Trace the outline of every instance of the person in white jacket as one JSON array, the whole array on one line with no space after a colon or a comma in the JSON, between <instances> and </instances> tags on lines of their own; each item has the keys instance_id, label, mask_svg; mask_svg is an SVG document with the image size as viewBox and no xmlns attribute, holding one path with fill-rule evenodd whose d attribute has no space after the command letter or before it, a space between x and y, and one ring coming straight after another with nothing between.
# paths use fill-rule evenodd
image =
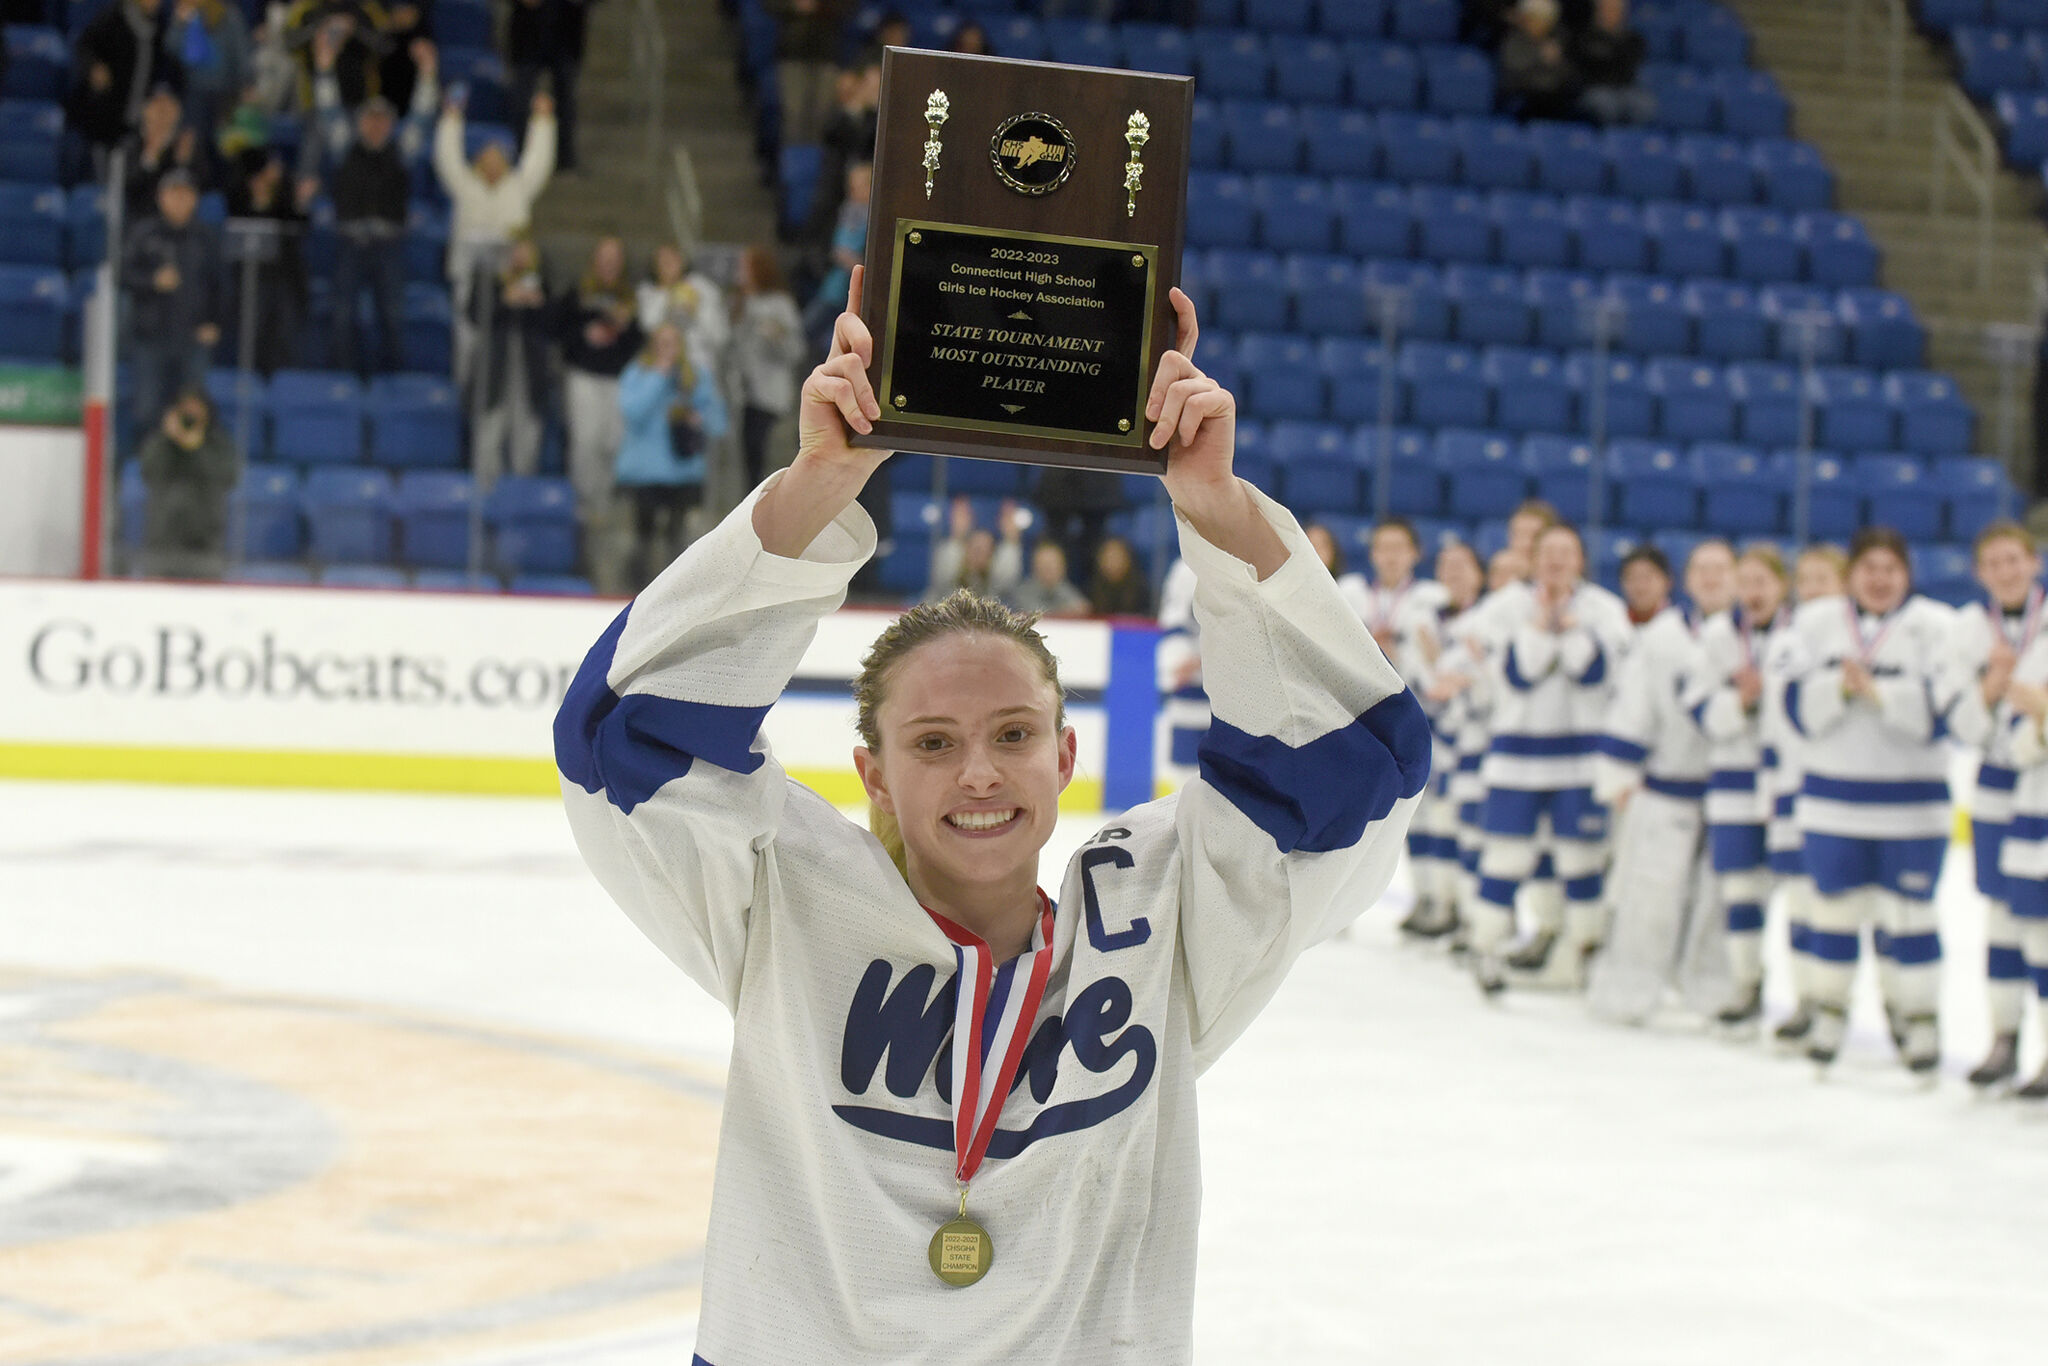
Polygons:
<instances>
[{"instance_id":1,"label":"person in white jacket","mask_svg":"<svg viewBox=\"0 0 2048 1366\"><path fill-rule=\"evenodd\" d=\"M529 226L534 205L550 180L555 166L556 130L553 99L545 93L534 95L524 148L515 166L498 140L487 141L472 162L465 158L465 118L460 102L446 99L433 136L433 167L452 207L447 269L455 318L455 367L457 383L464 383L474 346L474 330L465 317L476 268L489 254L506 248L514 233Z\"/></svg>"},{"instance_id":2,"label":"person in white jacket","mask_svg":"<svg viewBox=\"0 0 2048 1366\"><path fill-rule=\"evenodd\" d=\"M2001 842L2000 866L2023 957L2041 1010L2048 1013L2048 634L2036 635L2014 663L2004 697L2006 751L2017 772L2009 830ZM2048 1101L2048 1059L2037 1074L2012 1093L2021 1100Z\"/></svg>"},{"instance_id":3,"label":"person in white jacket","mask_svg":"<svg viewBox=\"0 0 2048 1366\"><path fill-rule=\"evenodd\" d=\"M555 722L556 757L571 827L591 870L649 938L735 1017L704 1270L696 1358L710 1366L967 1360L1163 1364L1190 1360L1200 1183L1195 1080L1259 1013L1303 949L1332 935L1388 885L1429 763L1429 728L1419 706L1342 600L1289 513L1233 475L1234 400L1190 363L1197 319L1175 289L1180 349L1165 354L1147 403L1204 629L1205 676L1216 706L1197 781L1106 822L1065 868L1056 902L1038 887L1039 862L1077 758L1051 655L1028 621L970 593L909 610L877 639L854 686L860 741L853 754L872 808L866 830L784 775L758 728L877 537L854 497L887 457L849 442L878 418L856 271L828 360L801 385L799 453L629 605L588 654Z\"/></svg>"}]
</instances>

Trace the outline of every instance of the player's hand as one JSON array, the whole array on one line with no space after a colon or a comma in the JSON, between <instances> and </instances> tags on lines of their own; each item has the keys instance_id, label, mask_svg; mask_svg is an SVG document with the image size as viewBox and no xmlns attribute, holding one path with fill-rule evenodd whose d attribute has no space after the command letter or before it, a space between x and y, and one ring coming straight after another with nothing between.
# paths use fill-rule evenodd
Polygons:
<instances>
[{"instance_id":1,"label":"player's hand","mask_svg":"<svg viewBox=\"0 0 2048 1366\"><path fill-rule=\"evenodd\" d=\"M409 46L408 52L417 70L422 74L434 74L438 68L438 50L431 40L424 38L415 38Z\"/></svg>"},{"instance_id":2,"label":"player's hand","mask_svg":"<svg viewBox=\"0 0 2048 1366\"><path fill-rule=\"evenodd\" d=\"M1176 347L1163 354L1148 397L1144 416L1155 425L1148 441L1152 449L1168 451L1168 467L1164 477L1170 495L1180 502L1179 488L1194 492L1234 481L1231 464L1234 447L1235 403L1231 395L1194 365L1192 358L1200 332L1193 301L1177 287L1169 294L1177 317Z\"/></svg>"},{"instance_id":3,"label":"player's hand","mask_svg":"<svg viewBox=\"0 0 2048 1366\"><path fill-rule=\"evenodd\" d=\"M882 412L866 373L874 349L871 334L858 313L864 280L864 267L856 267L851 274L846 310L836 319L829 357L811 372L801 387L798 459L807 457L860 466L870 471L887 458L887 452L852 447L850 435L870 433Z\"/></svg>"},{"instance_id":4,"label":"player's hand","mask_svg":"<svg viewBox=\"0 0 2048 1366\"><path fill-rule=\"evenodd\" d=\"M1442 645L1436 634L1427 624L1419 626L1416 632L1416 644L1426 663L1434 665L1441 653Z\"/></svg>"},{"instance_id":5,"label":"player's hand","mask_svg":"<svg viewBox=\"0 0 2048 1366\"><path fill-rule=\"evenodd\" d=\"M1760 672L1754 666L1745 666L1734 674L1731 680L1742 706L1746 709L1755 708L1762 694L1763 684Z\"/></svg>"},{"instance_id":6,"label":"player's hand","mask_svg":"<svg viewBox=\"0 0 2048 1366\"><path fill-rule=\"evenodd\" d=\"M2048 718L2048 690L2038 685L2015 682L2008 687L2006 699L2016 711L2036 721Z\"/></svg>"},{"instance_id":7,"label":"player's hand","mask_svg":"<svg viewBox=\"0 0 2048 1366\"><path fill-rule=\"evenodd\" d=\"M1452 700L1464 692L1470 685L1470 680L1466 676L1456 673L1445 673L1437 676L1432 680L1426 691L1426 697L1431 702L1441 704Z\"/></svg>"},{"instance_id":8,"label":"player's hand","mask_svg":"<svg viewBox=\"0 0 2048 1366\"><path fill-rule=\"evenodd\" d=\"M533 98L531 105L531 114L538 118L552 118L555 112L555 102L552 96L546 92L538 92Z\"/></svg>"},{"instance_id":9,"label":"player's hand","mask_svg":"<svg viewBox=\"0 0 2048 1366\"><path fill-rule=\"evenodd\" d=\"M1850 659L1843 662L1842 669L1842 689L1846 697L1867 696L1873 691L1874 681L1866 665L1860 660Z\"/></svg>"}]
</instances>

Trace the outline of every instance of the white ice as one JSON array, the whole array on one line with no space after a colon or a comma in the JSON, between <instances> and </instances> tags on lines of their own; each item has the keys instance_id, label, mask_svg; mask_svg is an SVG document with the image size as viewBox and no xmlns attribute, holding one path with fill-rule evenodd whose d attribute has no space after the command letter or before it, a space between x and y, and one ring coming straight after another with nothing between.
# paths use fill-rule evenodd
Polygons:
<instances>
[{"instance_id":1,"label":"white ice","mask_svg":"<svg viewBox=\"0 0 2048 1366\"><path fill-rule=\"evenodd\" d=\"M1931 1092L1906 1081L1866 1010L1852 1049L1825 1083L1805 1064L1677 1022L1637 1031L1596 1024L1575 1000L1516 992L1489 1008L1443 956L1396 944L1393 902L1368 909L1351 936L1309 953L1261 1020L1201 1084L1206 1196L1196 1327L1201 1363L1817 1364L1971 1366L2040 1361L2048 1307L2048 1112L1971 1096L1959 1077L1985 1045L1981 927L1957 857L1945 886L1947 1073ZM87 971L134 965L187 973L232 987L351 999L723 1060L728 1021L641 938L581 868L556 805L546 801L0 784L0 966ZM491 1357L492 1366L683 1366L692 1326L680 1321L614 1339ZM1047 863L1089 835L1098 821L1065 821Z\"/></svg>"}]
</instances>

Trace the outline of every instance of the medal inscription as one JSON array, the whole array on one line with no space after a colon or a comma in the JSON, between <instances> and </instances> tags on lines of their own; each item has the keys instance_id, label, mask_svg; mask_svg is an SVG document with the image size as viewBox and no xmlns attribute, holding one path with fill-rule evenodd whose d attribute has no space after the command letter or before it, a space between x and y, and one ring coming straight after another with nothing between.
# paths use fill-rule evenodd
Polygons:
<instances>
[{"instance_id":1,"label":"medal inscription","mask_svg":"<svg viewBox=\"0 0 2048 1366\"><path fill-rule=\"evenodd\" d=\"M1132 446L1140 445L1155 261L1149 246L1071 238L1043 238L972 227L899 222L891 327L883 371L884 400L897 420L991 427Z\"/></svg>"},{"instance_id":2,"label":"medal inscription","mask_svg":"<svg viewBox=\"0 0 2048 1366\"><path fill-rule=\"evenodd\" d=\"M984 1229L972 1219L961 1217L942 1225L932 1238L928 1251L928 1258L933 1272L945 1283L958 1287L970 1285L984 1277L992 1265L993 1255L992 1242Z\"/></svg>"}]
</instances>

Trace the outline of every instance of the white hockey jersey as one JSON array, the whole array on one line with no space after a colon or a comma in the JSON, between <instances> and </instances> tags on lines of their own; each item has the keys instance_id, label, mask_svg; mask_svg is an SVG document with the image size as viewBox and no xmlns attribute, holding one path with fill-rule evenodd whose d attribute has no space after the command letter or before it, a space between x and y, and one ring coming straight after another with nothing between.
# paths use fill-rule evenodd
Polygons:
<instances>
[{"instance_id":1,"label":"white hockey jersey","mask_svg":"<svg viewBox=\"0 0 2048 1366\"><path fill-rule=\"evenodd\" d=\"M1541 611L1535 589L1527 584L1508 585L1481 604L1488 642L1492 699L1491 736L1481 775L1487 788L1550 791L1592 787L1596 741L1603 732L1614 680L1628 650L1633 630L1620 599L1598 586L1581 583L1568 605L1573 627L1555 634L1538 625Z\"/></svg>"},{"instance_id":2,"label":"white hockey jersey","mask_svg":"<svg viewBox=\"0 0 2048 1366\"><path fill-rule=\"evenodd\" d=\"M1705 807L1707 820L1714 825L1767 824L1771 814L1771 784L1767 752L1776 749L1766 734L1769 720L1776 708L1767 683L1753 707L1745 708L1732 678L1748 667L1763 675L1773 633L1791 613L1782 608L1777 621L1759 628L1739 606L1708 619L1699 634L1699 669L1683 700L1686 713L1708 746L1709 784Z\"/></svg>"},{"instance_id":3,"label":"white hockey jersey","mask_svg":"<svg viewBox=\"0 0 2048 1366\"><path fill-rule=\"evenodd\" d=\"M1155 653L1158 689L1161 697L1159 759L1162 774L1186 774L1196 767L1198 749L1210 725L1210 704L1202 682L1199 627L1195 612L1196 575L1184 559L1176 559L1163 578L1159 618L1162 634Z\"/></svg>"},{"instance_id":4,"label":"white hockey jersey","mask_svg":"<svg viewBox=\"0 0 2048 1366\"><path fill-rule=\"evenodd\" d=\"M1195 1079L1262 1009L1301 950L1335 932L1387 887L1430 762L1427 722L1281 507L1258 499L1292 557L1266 580L1182 525L1215 714L1198 781L1111 821L1072 859L1059 883L1052 972L1016 1085L972 1189L971 1211L994 1238L993 1269L972 1288L948 1288L928 1268L927 1241L956 1208L949 1063L955 953L870 832L785 776L757 728L876 540L871 522L852 506L797 560L766 554L753 530L751 497L632 602L591 650L555 722L557 760L572 830L597 878L656 946L735 1013L735 1030L704 1268L698 1356L712 1366L985 1361L1178 1364L1189 1360L1200 1186Z\"/></svg>"},{"instance_id":5,"label":"white hockey jersey","mask_svg":"<svg viewBox=\"0 0 2048 1366\"><path fill-rule=\"evenodd\" d=\"M1954 633L1945 656L1943 699L1949 731L1958 742L1978 752L1981 761L1971 805L1971 816L1978 821L2001 825L2011 819L2016 766L2011 750L2013 712L2002 699L1995 707L1986 708L1980 684L1995 640L2002 636L2019 659L2040 633L2047 596L2037 584L2030 593L2026 606L2018 614L2008 614L1987 603L1972 603L1957 612Z\"/></svg>"},{"instance_id":6,"label":"white hockey jersey","mask_svg":"<svg viewBox=\"0 0 2048 1366\"><path fill-rule=\"evenodd\" d=\"M1434 580L1414 578L1397 590L1369 584L1360 576L1346 575L1347 579L1358 577L1362 594L1358 599L1360 616L1370 632L1391 634L1395 642L1389 658L1410 688L1414 688L1428 671L1428 659L1421 645L1422 631L1438 631L1442 613L1449 599L1447 590Z\"/></svg>"},{"instance_id":7,"label":"white hockey jersey","mask_svg":"<svg viewBox=\"0 0 2048 1366\"><path fill-rule=\"evenodd\" d=\"M1598 740L1595 793L1604 799L1640 783L1674 800L1700 800L1706 795L1709 768L1707 743L1689 716L1683 700L1691 681L1704 670L1698 624L1684 607L1668 606L1640 628L1620 670L1604 729Z\"/></svg>"},{"instance_id":8,"label":"white hockey jersey","mask_svg":"<svg viewBox=\"0 0 2048 1366\"><path fill-rule=\"evenodd\" d=\"M1804 771L1796 808L1801 830L1862 839L1946 838L1949 831L1946 724L1936 699L1944 653L1953 628L1953 611L1929 598L1914 596L1882 619L1857 610L1849 598L1828 598L1803 605L1793 619L1785 665L1785 713L1802 740L1800 758ZM1877 701L1844 696L1843 663L1861 657L1874 677Z\"/></svg>"},{"instance_id":9,"label":"white hockey jersey","mask_svg":"<svg viewBox=\"0 0 2048 1366\"><path fill-rule=\"evenodd\" d=\"M2002 744L2017 773L2009 813L2010 827L2000 847L2000 869L2006 876L2037 881L2048 880L2048 740L2040 724L2005 707ZM2038 687L2048 686L2048 636L2037 636L2019 656L2012 681Z\"/></svg>"}]
</instances>

